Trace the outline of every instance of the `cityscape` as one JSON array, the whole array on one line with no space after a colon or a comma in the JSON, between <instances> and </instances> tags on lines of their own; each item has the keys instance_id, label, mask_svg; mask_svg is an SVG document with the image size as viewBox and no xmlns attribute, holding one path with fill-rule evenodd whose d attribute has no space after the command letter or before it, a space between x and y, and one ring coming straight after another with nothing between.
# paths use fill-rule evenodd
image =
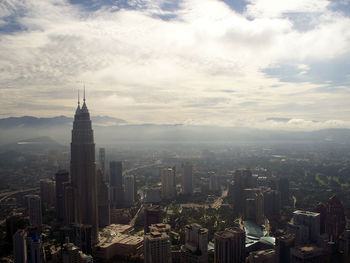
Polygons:
<instances>
[{"instance_id":1,"label":"cityscape","mask_svg":"<svg viewBox=\"0 0 350 263\"><path fill-rule=\"evenodd\" d=\"M306 263L350 263L350 58L350 0L7 0L2 0L0 6L0 263Z\"/></svg>"},{"instance_id":2,"label":"cityscape","mask_svg":"<svg viewBox=\"0 0 350 263\"><path fill-rule=\"evenodd\" d=\"M137 153L139 160L109 160L107 148L100 148L95 152L94 133L84 91L82 107L79 98L74 117L71 136L70 157L56 151L46 164L51 163L49 170L59 166L58 161L69 161L69 169L60 169L43 179L29 176L30 184L22 188L4 189L1 193L2 238L1 253L1 262L186 262L293 262L350 262L350 225L345 215L350 208L349 198L348 181L341 181L340 172L331 178L312 169L333 169L340 164L334 164L334 156L319 156L318 152L304 152L304 147L300 147L302 153L291 152L285 153L280 149L281 155L271 154L275 149L252 150L248 148L239 153L204 149L197 155L177 154L153 152L151 156ZM37 161L32 155L30 162L37 162L41 158L37 149ZM349 171L349 160L341 168ZM250 168L234 168L244 164ZM309 167L310 177L304 167ZM305 172L300 179L300 169ZM318 164L311 168L313 161ZM301 153L304 157L298 158Z\"/></svg>"}]
</instances>

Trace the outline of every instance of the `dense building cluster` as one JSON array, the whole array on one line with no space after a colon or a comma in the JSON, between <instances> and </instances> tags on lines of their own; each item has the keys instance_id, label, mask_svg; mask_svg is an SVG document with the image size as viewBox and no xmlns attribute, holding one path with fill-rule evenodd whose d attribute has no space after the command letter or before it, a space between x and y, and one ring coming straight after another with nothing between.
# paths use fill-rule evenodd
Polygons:
<instances>
[{"instance_id":1,"label":"dense building cluster","mask_svg":"<svg viewBox=\"0 0 350 263\"><path fill-rule=\"evenodd\" d=\"M196 190L194 184L194 168L190 162L183 162L181 169L181 186L177 186L177 178L176 166L163 167L159 169L161 183L141 190L142 200L138 201L138 190L136 186L136 176L124 170L122 161L112 161L106 166L106 152L104 148L99 149L99 163L97 169L95 161L95 146L90 117L84 98L82 107L78 104L74 119L72 133L70 172L61 169L56 173L54 180L45 179L40 181L40 195L26 195L24 201L25 213L15 213L6 218L6 242L13 245L13 260L17 263L65 262L106 262L189 263L195 262L202 263L213 262L220 263L267 262L282 263L313 262L350 262L350 231L347 227L343 205L337 196L331 196L326 204L320 202L314 211L294 210L291 219L281 233L272 236L270 229L272 221L280 217L282 207L291 205L289 181L283 177L270 186L265 182L266 178L257 176L248 169L238 169L234 171L232 180L225 186L215 173L210 174L209 179L200 181L201 192L217 193L226 187L226 194L213 201L212 208L217 209L221 207L224 197L228 200L227 208L233 211L232 226L215 231L211 237L208 229L195 222L188 222L183 230L183 237L173 229L175 224L166 220L165 214L169 213L167 205L177 198L192 198ZM53 227L43 224L43 211L53 211L55 222ZM53 241L48 240L48 234L54 226L59 234ZM134 227L138 219L143 222L143 229L137 232ZM50 247L44 247L44 243L50 243ZM135 212L129 214L133 207Z\"/></svg>"}]
</instances>

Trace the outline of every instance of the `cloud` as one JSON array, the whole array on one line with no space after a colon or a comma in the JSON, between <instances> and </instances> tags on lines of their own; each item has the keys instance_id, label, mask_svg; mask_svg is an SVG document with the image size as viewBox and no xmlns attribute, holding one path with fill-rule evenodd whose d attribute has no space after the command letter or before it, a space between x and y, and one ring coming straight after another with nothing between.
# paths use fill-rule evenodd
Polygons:
<instances>
[{"instance_id":1,"label":"cloud","mask_svg":"<svg viewBox=\"0 0 350 263\"><path fill-rule=\"evenodd\" d=\"M319 64L325 65L342 57L349 58L350 36L349 30L350 18L329 8L329 2L324 0L288 1L284 4L263 0L251 1L239 12L219 0L147 1L99 1L31 0L15 1L7 0L0 3L0 49L0 89L1 103L7 112L13 112L17 115L33 112L39 116L72 115L70 108L75 106L77 89L81 89L82 81L86 83L89 109L96 115L108 115L121 118L131 122L180 123L190 121L196 123L204 122L220 125L254 125L253 121L267 126L266 120L270 115L299 119L314 119L326 122L338 118L348 121L350 109L344 95L348 92L343 82L341 86L327 82L341 76L329 75L329 79L308 78ZM307 14L313 18L302 24L313 23L305 31L295 26L295 18L291 18L290 13L301 15ZM273 75L268 69L274 68L284 69L286 64L295 71L292 76L283 70ZM329 86L338 91L331 94ZM347 62L341 61L339 68Z\"/></svg>"}]
</instances>

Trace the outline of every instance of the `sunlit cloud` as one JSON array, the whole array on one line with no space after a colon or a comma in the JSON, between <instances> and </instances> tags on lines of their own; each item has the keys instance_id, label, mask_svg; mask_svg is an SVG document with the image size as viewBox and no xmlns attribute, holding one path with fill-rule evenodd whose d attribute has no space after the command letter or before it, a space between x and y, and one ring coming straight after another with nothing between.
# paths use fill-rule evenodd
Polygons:
<instances>
[{"instance_id":1,"label":"sunlit cloud","mask_svg":"<svg viewBox=\"0 0 350 263\"><path fill-rule=\"evenodd\" d=\"M290 126L302 129L331 127L336 126L332 120L338 120L344 126L348 125L350 107L346 98L350 93L346 85L335 85L337 78L314 82L308 75L317 73L314 66L342 59L350 53L350 19L344 14L331 9L329 0L287 1L279 4L275 1L263 0L249 1L243 12L237 12L224 2L217 0L149 1L107 1L88 5L82 1L76 5L64 0L40 1L36 0L8 1L0 3L0 86L1 106L12 115L30 115L41 116L72 115L75 107L77 90L82 89L83 81L87 88L88 107L96 115L107 115L124 119L131 123L184 123L232 126L283 128L281 123L274 124L266 119L272 116L306 121L289 123ZM290 15L291 13L314 18L305 20L303 30ZM295 70L293 79L284 68L286 64ZM272 74L269 68L280 69L279 74ZM315 124L314 119L324 124Z\"/></svg>"}]
</instances>

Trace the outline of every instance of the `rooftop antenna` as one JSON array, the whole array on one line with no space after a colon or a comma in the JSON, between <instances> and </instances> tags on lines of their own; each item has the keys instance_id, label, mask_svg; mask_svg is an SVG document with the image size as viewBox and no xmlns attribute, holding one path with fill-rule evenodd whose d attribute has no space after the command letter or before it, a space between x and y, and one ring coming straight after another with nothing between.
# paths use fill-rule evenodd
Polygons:
<instances>
[{"instance_id":1,"label":"rooftop antenna","mask_svg":"<svg viewBox=\"0 0 350 263\"><path fill-rule=\"evenodd\" d=\"M79 90L78 91L78 107L80 105L80 101Z\"/></svg>"}]
</instances>

